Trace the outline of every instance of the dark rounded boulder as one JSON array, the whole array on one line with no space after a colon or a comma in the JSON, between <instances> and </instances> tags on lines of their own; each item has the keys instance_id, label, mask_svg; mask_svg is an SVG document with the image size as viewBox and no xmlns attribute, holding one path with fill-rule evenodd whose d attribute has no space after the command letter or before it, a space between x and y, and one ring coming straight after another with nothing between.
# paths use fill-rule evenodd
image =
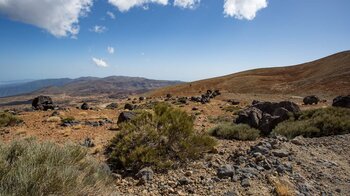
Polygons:
<instances>
[{"instance_id":1,"label":"dark rounded boulder","mask_svg":"<svg viewBox=\"0 0 350 196\"><path fill-rule=\"evenodd\" d=\"M236 119L236 123L239 124L241 123L250 125L251 127L259 129L264 135L268 135L278 124L288 119L291 115L295 115L300 112L299 106L292 102L288 101L284 101L279 103L269 102L257 102L252 106L238 113L238 118Z\"/></svg>"},{"instance_id":2,"label":"dark rounded boulder","mask_svg":"<svg viewBox=\"0 0 350 196\"><path fill-rule=\"evenodd\" d=\"M136 116L137 115L133 112L125 111L121 113L118 118L117 124L123 123L131 120L135 118Z\"/></svg>"},{"instance_id":3,"label":"dark rounded boulder","mask_svg":"<svg viewBox=\"0 0 350 196\"><path fill-rule=\"evenodd\" d=\"M89 110L90 108L90 107L87 103L83 103L80 108L83 110Z\"/></svg>"},{"instance_id":4,"label":"dark rounded boulder","mask_svg":"<svg viewBox=\"0 0 350 196\"><path fill-rule=\"evenodd\" d=\"M136 108L136 106L129 103L126 103L124 107L124 109L131 110L137 109Z\"/></svg>"},{"instance_id":5,"label":"dark rounded boulder","mask_svg":"<svg viewBox=\"0 0 350 196\"><path fill-rule=\"evenodd\" d=\"M39 96L35 98L34 98L32 102L32 105L35 110L45 110L43 111L51 110L55 109L55 107L51 98L52 97L46 96Z\"/></svg>"},{"instance_id":6,"label":"dark rounded boulder","mask_svg":"<svg viewBox=\"0 0 350 196\"><path fill-rule=\"evenodd\" d=\"M309 96L306 96L303 100L304 105L310 105L317 104L321 101L320 100L317 96L313 95Z\"/></svg>"},{"instance_id":7,"label":"dark rounded boulder","mask_svg":"<svg viewBox=\"0 0 350 196\"><path fill-rule=\"evenodd\" d=\"M333 103L332 106L337 107L339 107L350 108L350 95L346 96L339 96L333 99Z\"/></svg>"},{"instance_id":8,"label":"dark rounded boulder","mask_svg":"<svg viewBox=\"0 0 350 196\"><path fill-rule=\"evenodd\" d=\"M238 119L237 117L236 122L237 124L244 123L242 124L247 124L254 128L258 128L263 115L262 111L257 108L253 107L251 107L239 112L238 115Z\"/></svg>"}]
</instances>

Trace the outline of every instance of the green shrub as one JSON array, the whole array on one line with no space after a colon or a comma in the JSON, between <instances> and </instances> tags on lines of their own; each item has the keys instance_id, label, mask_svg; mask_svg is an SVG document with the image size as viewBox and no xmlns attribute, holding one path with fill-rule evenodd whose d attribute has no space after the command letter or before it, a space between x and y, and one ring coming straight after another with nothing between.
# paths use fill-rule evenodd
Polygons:
<instances>
[{"instance_id":1,"label":"green shrub","mask_svg":"<svg viewBox=\"0 0 350 196\"><path fill-rule=\"evenodd\" d=\"M68 117L64 118L60 121L63 123L71 123L76 121L77 120L73 117Z\"/></svg>"},{"instance_id":2,"label":"green shrub","mask_svg":"<svg viewBox=\"0 0 350 196\"><path fill-rule=\"evenodd\" d=\"M241 109L239 106L227 106L225 107L221 110L225 110L224 111L232 113L232 112L235 113Z\"/></svg>"},{"instance_id":3,"label":"green shrub","mask_svg":"<svg viewBox=\"0 0 350 196\"><path fill-rule=\"evenodd\" d=\"M222 116L209 116L208 119L210 123L216 124L225 123L232 122L233 120L233 118L229 116L225 115L220 115Z\"/></svg>"},{"instance_id":4,"label":"green shrub","mask_svg":"<svg viewBox=\"0 0 350 196\"><path fill-rule=\"evenodd\" d=\"M252 128L248 125L244 124L243 124L223 123L209 130L209 134L216 137L224 139L228 139L232 140L233 139L246 141L247 140L255 140L259 137L260 133L260 131L256 129Z\"/></svg>"},{"instance_id":5,"label":"green shrub","mask_svg":"<svg viewBox=\"0 0 350 196\"><path fill-rule=\"evenodd\" d=\"M17 125L18 124L22 122L22 120L21 120L17 117L12 114L11 114L7 112L0 112L0 127L4 127Z\"/></svg>"},{"instance_id":6,"label":"green shrub","mask_svg":"<svg viewBox=\"0 0 350 196\"><path fill-rule=\"evenodd\" d=\"M317 137L335 135L341 134L345 134L350 132L350 109L341 108L329 107L331 108L326 108L311 110L304 111L299 114L296 118L292 118L287 121L281 123L273 130L273 134L283 135L289 138L293 138L297 136L301 135L305 137Z\"/></svg>"},{"instance_id":7,"label":"green shrub","mask_svg":"<svg viewBox=\"0 0 350 196\"><path fill-rule=\"evenodd\" d=\"M9 144L0 144L0 195L106 195L112 191L111 180L108 169L104 168L98 163L87 156L85 149L79 146L69 145L61 146L51 143L39 143L33 139L25 139L27 140L15 141Z\"/></svg>"},{"instance_id":8,"label":"green shrub","mask_svg":"<svg viewBox=\"0 0 350 196\"><path fill-rule=\"evenodd\" d=\"M121 130L112 140L106 150L108 158L107 162L113 170L130 169L135 172L144 167L150 166L159 171L161 171L176 167L191 159L197 159L204 152L212 150L215 144L215 140L209 136L205 135L199 135L195 134L193 126L193 118L179 109L173 108L165 104L157 104L152 111L143 111L138 113L136 118L128 122L121 124Z\"/></svg>"}]
</instances>

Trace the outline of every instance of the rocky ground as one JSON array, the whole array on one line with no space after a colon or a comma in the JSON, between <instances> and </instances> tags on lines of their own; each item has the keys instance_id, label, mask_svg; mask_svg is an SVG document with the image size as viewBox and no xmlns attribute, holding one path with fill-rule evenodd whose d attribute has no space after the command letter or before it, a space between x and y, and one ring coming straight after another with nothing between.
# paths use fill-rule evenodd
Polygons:
<instances>
[{"instance_id":1,"label":"rocky ground","mask_svg":"<svg viewBox=\"0 0 350 196\"><path fill-rule=\"evenodd\" d=\"M115 183L121 195L259 195L349 195L350 189L350 134L337 136L318 138L299 138L289 141L283 137L271 138L261 138L253 142L248 142L224 140L218 140L219 144L214 152L207 154L201 159L176 170L172 170L167 173L157 174L146 170L143 175L145 180L115 174ZM302 98L295 96L284 96L224 94L205 104L188 101L178 103L176 98L169 98L141 100L132 98L116 100L101 99L88 102L92 108L86 111L76 107L82 104L82 100L67 103L62 100L57 101L62 108L57 111L34 111L28 110L30 105L16 105L16 111L24 123L14 127L0 129L0 139L5 142L27 137L34 137L43 141L49 140L62 144L68 142L83 144L89 147L91 155L104 161L103 149L118 130L116 124L118 115L123 111L125 103L133 102L137 105L143 105L151 101L166 101L181 108L190 114L196 116L195 126L197 131L206 131L211 127L223 120L233 121L235 112L249 105L253 99L274 101L287 100L292 100L304 109L329 106L329 102L311 106L302 106ZM61 119L74 117L74 122L62 126ZM109 109L105 107L112 102L116 102L118 107ZM234 105L226 100L234 98L240 103ZM12 109L14 106L7 106L0 109Z\"/></svg>"},{"instance_id":2,"label":"rocky ground","mask_svg":"<svg viewBox=\"0 0 350 196\"><path fill-rule=\"evenodd\" d=\"M119 189L123 194L136 195L240 195L348 195L350 191L350 158L349 154L350 146L350 135L336 136L310 139L299 137L291 141L281 137L275 138L267 138L252 142L228 141L220 141L220 145L217 153L205 155L206 157L187 166L187 167L171 171L166 174L154 174L151 181L142 185L138 185L140 180L129 178L121 178L121 176L116 176Z\"/></svg>"}]
</instances>

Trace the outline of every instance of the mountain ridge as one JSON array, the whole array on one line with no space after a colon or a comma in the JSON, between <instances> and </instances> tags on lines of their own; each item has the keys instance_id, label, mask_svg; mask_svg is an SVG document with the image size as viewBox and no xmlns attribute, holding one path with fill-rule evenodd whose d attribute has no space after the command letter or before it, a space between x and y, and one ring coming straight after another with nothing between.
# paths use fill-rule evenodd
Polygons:
<instances>
[{"instance_id":1,"label":"mountain ridge","mask_svg":"<svg viewBox=\"0 0 350 196\"><path fill-rule=\"evenodd\" d=\"M113 91L117 91L117 94L142 93L157 88L180 83L182 82L180 81L154 80L141 77L115 76L110 76L102 78L87 76L89 77L82 77L74 79L67 78L51 79L38 80L24 83L5 85L0 86L0 97L4 97L17 96L29 94L66 94L76 96L82 96L98 94L103 93L110 94L108 93L114 94Z\"/></svg>"},{"instance_id":2,"label":"mountain ridge","mask_svg":"<svg viewBox=\"0 0 350 196\"><path fill-rule=\"evenodd\" d=\"M150 93L151 96L163 96L169 93L176 95L186 95L197 94L201 91L203 92L209 89L217 89L231 93L250 93L273 94L295 94L299 95L316 94L320 93L329 95L344 94L350 93L350 50L341 52L313 61L301 64L281 67L274 67L254 69L218 77L201 80L158 89Z\"/></svg>"}]
</instances>

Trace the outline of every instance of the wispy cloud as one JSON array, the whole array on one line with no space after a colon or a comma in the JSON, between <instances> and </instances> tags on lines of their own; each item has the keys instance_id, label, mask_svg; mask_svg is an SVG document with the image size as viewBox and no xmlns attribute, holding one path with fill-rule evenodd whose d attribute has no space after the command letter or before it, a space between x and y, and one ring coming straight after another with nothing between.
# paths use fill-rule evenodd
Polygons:
<instances>
[{"instance_id":1,"label":"wispy cloud","mask_svg":"<svg viewBox=\"0 0 350 196\"><path fill-rule=\"evenodd\" d=\"M180 7L183 8L193 9L197 7L195 6L198 6L200 2L200 0L174 0L174 6Z\"/></svg>"},{"instance_id":2,"label":"wispy cloud","mask_svg":"<svg viewBox=\"0 0 350 196\"><path fill-rule=\"evenodd\" d=\"M79 32L79 18L86 15L90 10L90 8L93 4L93 0L63 0L57 1L29 0L0 0L0 13L14 20L33 25L38 27L44 29L53 35L57 37L76 36Z\"/></svg>"},{"instance_id":3,"label":"wispy cloud","mask_svg":"<svg viewBox=\"0 0 350 196\"><path fill-rule=\"evenodd\" d=\"M162 5L168 5L168 0L108 0L109 3L113 5L119 9L119 11L124 12L129 10L134 7L143 7L143 8L147 7L148 4L153 3L159 4Z\"/></svg>"},{"instance_id":4,"label":"wispy cloud","mask_svg":"<svg viewBox=\"0 0 350 196\"><path fill-rule=\"evenodd\" d=\"M93 57L92 56L92 60L96 66L101 67L103 67L104 68L109 66L105 60Z\"/></svg>"},{"instance_id":5,"label":"wispy cloud","mask_svg":"<svg viewBox=\"0 0 350 196\"><path fill-rule=\"evenodd\" d=\"M109 54L114 54L115 50L114 47L109 46L108 45L107 50Z\"/></svg>"},{"instance_id":6,"label":"wispy cloud","mask_svg":"<svg viewBox=\"0 0 350 196\"><path fill-rule=\"evenodd\" d=\"M107 14L110 18L114 20L115 18L116 20L116 17L114 13L109 11L108 10L106 14Z\"/></svg>"},{"instance_id":7,"label":"wispy cloud","mask_svg":"<svg viewBox=\"0 0 350 196\"><path fill-rule=\"evenodd\" d=\"M94 27L89 30L96 33L103 33L107 31L107 28L104 26L95 25Z\"/></svg>"},{"instance_id":8,"label":"wispy cloud","mask_svg":"<svg viewBox=\"0 0 350 196\"><path fill-rule=\"evenodd\" d=\"M267 7L269 5L268 4L267 0L225 0L224 7L224 14L229 17L234 17L238 19L243 19L252 20L256 17L256 13L260 10Z\"/></svg>"}]
</instances>

